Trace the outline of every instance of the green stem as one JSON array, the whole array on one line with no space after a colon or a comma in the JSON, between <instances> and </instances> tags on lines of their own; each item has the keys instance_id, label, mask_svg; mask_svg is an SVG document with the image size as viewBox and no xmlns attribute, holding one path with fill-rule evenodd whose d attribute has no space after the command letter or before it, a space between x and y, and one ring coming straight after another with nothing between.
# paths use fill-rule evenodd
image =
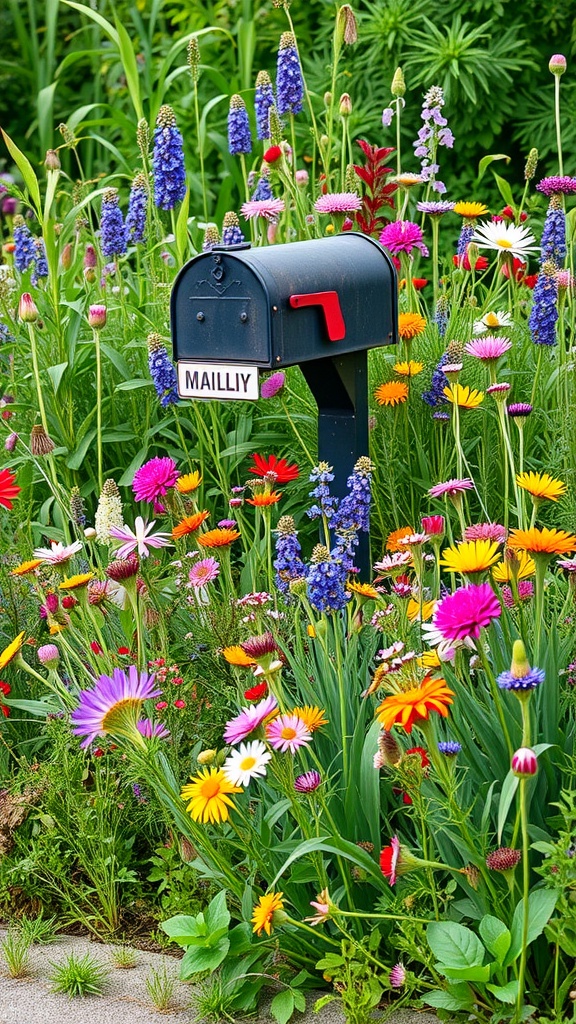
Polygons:
<instances>
[{"instance_id":1,"label":"green stem","mask_svg":"<svg viewBox=\"0 0 576 1024\"><path fill-rule=\"evenodd\" d=\"M206 185L205 178L204 163L203 142L201 138L200 127L199 105L198 100L198 90L197 81L194 81L194 102L198 144L198 151L200 167L200 172L203 200L203 208L204 222L207 223L208 219Z\"/></svg>"},{"instance_id":2,"label":"green stem","mask_svg":"<svg viewBox=\"0 0 576 1024\"><path fill-rule=\"evenodd\" d=\"M555 76L555 115L556 135L558 155L559 173L560 177L564 175L563 166L562 144L561 135L560 106L560 75L556 74Z\"/></svg>"},{"instance_id":3,"label":"green stem","mask_svg":"<svg viewBox=\"0 0 576 1024\"><path fill-rule=\"evenodd\" d=\"M502 731L504 737L508 748L509 755L511 758L514 750L510 737L502 706L501 695L493 672L488 660L483 641L479 636L476 643L479 656L485 673L489 683Z\"/></svg>"},{"instance_id":4,"label":"green stem","mask_svg":"<svg viewBox=\"0 0 576 1024\"><path fill-rule=\"evenodd\" d=\"M97 462L98 486L99 494L102 490L103 484L103 463L102 440L102 384L101 361L100 330L95 328L93 331L93 338L95 346L96 362L96 404L97 426Z\"/></svg>"},{"instance_id":5,"label":"green stem","mask_svg":"<svg viewBox=\"0 0 576 1024\"><path fill-rule=\"evenodd\" d=\"M520 1024L522 1017L522 1012L524 1001L524 995L530 913L529 900L529 885L530 869L529 858L530 842L528 832L528 814L526 789L528 780L520 777L519 790L519 796L522 838L523 882L523 918L521 951L518 978L518 994L516 1012L516 1021Z\"/></svg>"}]
</instances>

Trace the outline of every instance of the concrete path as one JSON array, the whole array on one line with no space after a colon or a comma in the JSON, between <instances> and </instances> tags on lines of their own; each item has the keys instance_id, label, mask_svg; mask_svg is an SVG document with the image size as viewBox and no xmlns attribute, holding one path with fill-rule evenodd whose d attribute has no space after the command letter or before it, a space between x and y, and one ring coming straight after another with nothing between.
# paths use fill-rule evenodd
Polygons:
<instances>
[{"instance_id":1,"label":"concrete path","mask_svg":"<svg viewBox=\"0 0 576 1024\"><path fill-rule=\"evenodd\" d=\"M31 947L30 973L23 979L11 979L0 955L0 1024L160 1024L164 1021L173 1024L194 1024L195 1014L189 1007L191 999L191 987L178 981L171 1010L163 1015L153 1008L144 983L151 972L165 965L171 975L178 976L179 961L169 956L137 950L137 967L127 970L115 969L111 956L111 947L77 937L63 936L50 945ZM49 976L52 963L61 963L72 951L81 957L88 953L110 968L102 997L70 998L50 992ZM344 1017L336 1005L328 1005L317 1015L310 1010L304 1015L296 1014L293 1024L343 1024ZM401 1010L388 1019L389 1024L438 1024L438 1019L430 1014L409 1010ZM271 1019L265 1010L254 1024L270 1024ZM0 942L6 933L0 930Z\"/></svg>"}]
</instances>

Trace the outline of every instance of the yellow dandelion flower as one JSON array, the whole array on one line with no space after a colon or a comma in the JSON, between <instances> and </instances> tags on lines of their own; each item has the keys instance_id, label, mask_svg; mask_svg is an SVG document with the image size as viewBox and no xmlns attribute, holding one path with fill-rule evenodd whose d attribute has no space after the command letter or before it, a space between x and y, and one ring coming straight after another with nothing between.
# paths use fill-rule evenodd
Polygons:
<instances>
[{"instance_id":1,"label":"yellow dandelion flower","mask_svg":"<svg viewBox=\"0 0 576 1024\"><path fill-rule=\"evenodd\" d=\"M176 482L176 488L180 494L189 494L197 490L201 483L203 478L199 470L179 477Z\"/></svg>"},{"instance_id":2,"label":"yellow dandelion flower","mask_svg":"<svg viewBox=\"0 0 576 1024\"><path fill-rule=\"evenodd\" d=\"M412 598L409 599L407 607L407 618L412 622L417 620L426 621L431 617L434 611L436 604L434 600L428 601L424 601L420 607L420 602Z\"/></svg>"},{"instance_id":3,"label":"yellow dandelion flower","mask_svg":"<svg viewBox=\"0 0 576 1024\"><path fill-rule=\"evenodd\" d=\"M485 571L498 561L500 556L498 543L487 539L482 539L462 542L453 547L444 550L439 564L443 566L450 572L457 572L464 575L471 575Z\"/></svg>"},{"instance_id":4,"label":"yellow dandelion flower","mask_svg":"<svg viewBox=\"0 0 576 1024\"><path fill-rule=\"evenodd\" d=\"M397 362L393 368L395 373L402 376L412 377L422 372L424 367L422 363L414 360L408 360L410 361Z\"/></svg>"},{"instance_id":5,"label":"yellow dandelion flower","mask_svg":"<svg viewBox=\"0 0 576 1024\"><path fill-rule=\"evenodd\" d=\"M325 709L315 706L303 705L305 706L295 708L289 713L299 717L305 724L309 732L313 732L325 725L330 721L325 718Z\"/></svg>"},{"instance_id":6,"label":"yellow dandelion flower","mask_svg":"<svg viewBox=\"0 0 576 1024\"><path fill-rule=\"evenodd\" d=\"M518 486L525 490L534 498L538 500L546 499L553 501L557 501L559 497L566 493L566 484L559 480L553 478L547 473L524 472L516 476L516 482Z\"/></svg>"},{"instance_id":7,"label":"yellow dandelion flower","mask_svg":"<svg viewBox=\"0 0 576 1024\"><path fill-rule=\"evenodd\" d=\"M518 565L518 570L515 574L517 579L526 579L535 574L536 569L534 561L526 551L520 550L515 553L517 557ZM500 583L509 583L512 577L512 567L509 561L502 560L492 568L492 575L494 580Z\"/></svg>"},{"instance_id":8,"label":"yellow dandelion flower","mask_svg":"<svg viewBox=\"0 0 576 1024\"><path fill-rule=\"evenodd\" d=\"M361 598L377 600L380 596L377 590L370 584L353 581L347 583L346 588L347 590Z\"/></svg>"},{"instance_id":9,"label":"yellow dandelion flower","mask_svg":"<svg viewBox=\"0 0 576 1024\"><path fill-rule=\"evenodd\" d=\"M420 334L425 330L427 323L426 319L421 314L415 313L400 313L398 319L398 332L401 339L405 341L409 341Z\"/></svg>"},{"instance_id":10,"label":"yellow dandelion flower","mask_svg":"<svg viewBox=\"0 0 576 1024\"><path fill-rule=\"evenodd\" d=\"M205 768L196 776L191 778L191 783L183 787L181 791L181 798L188 802L187 810L194 821L218 823L227 821L229 817L229 809L235 807L229 795L243 792L242 788L233 785L227 778L223 771L218 767Z\"/></svg>"},{"instance_id":11,"label":"yellow dandelion flower","mask_svg":"<svg viewBox=\"0 0 576 1024\"><path fill-rule=\"evenodd\" d=\"M269 936L272 930L274 915L276 911L282 910L284 906L282 898L284 893L280 892L276 893L273 892L260 897L258 903L254 908L253 915L251 921L253 925L253 931L259 936L263 930Z\"/></svg>"},{"instance_id":12,"label":"yellow dandelion flower","mask_svg":"<svg viewBox=\"0 0 576 1024\"><path fill-rule=\"evenodd\" d=\"M233 666L244 667L248 667L256 664L255 660L247 655L239 645L232 645L226 647L221 651L226 661Z\"/></svg>"},{"instance_id":13,"label":"yellow dandelion flower","mask_svg":"<svg viewBox=\"0 0 576 1024\"><path fill-rule=\"evenodd\" d=\"M10 571L10 575L15 576L22 576L34 571L41 565L43 564L43 559L34 559L32 560L24 561Z\"/></svg>"},{"instance_id":14,"label":"yellow dandelion flower","mask_svg":"<svg viewBox=\"0 0 576 1024\"><path fill-rule=\"evenodd\" d=\"M82 574L77 574L67 578L59 584L59 589L64 590L71 590L80 588L86 586L90 580L94 578L94 571Z\"/></svg>"},{"instance_id":15,"label":"yellow dandelion flower","mask_svg":"<svg viewBox=\"0 0 576 1024\"><path fill-rule=\"evenodd\" d=\"M489 211L487 206L479 202L469 201L460 201L455 204L454 211L455 213L460 215L467 219L475 219L488 213Z\"/></svg>"},{"instance_id":16,"label":"yellow dandelion flower","mask_svg":"<svg viewBox=\"0 0 576 1024\"><path fill-rule=\"evenodd\" d=\"M460 408L469 409L477 408L484 401L484 393L458 383L454 383L448 387L443 388L443 392L447 399L452 404L457 404Z\"/></svg>"},{"instance_id":17,"label":"yellow dandelion flower","mask_svg":"<svg viewBox=\"0 0 576 1024\"><path fill-rule=\"evenodd\" d=\"M382 384L375 390L374 397L379 405L394 405L403 403L407 400L409 393L408 387L404 382L396 381L391 381Z\"/></svg>"},{"instance_id":18,"label":"yellow dandelion flower","mask_svg":"<svg viewBox=\"0 0 576 1024\"><path fill-rule=\"evenodd\" d=\"M23 630L0 654L0 672L11 662L21 649L25 633Z\"/></svg>"}]
</instances>

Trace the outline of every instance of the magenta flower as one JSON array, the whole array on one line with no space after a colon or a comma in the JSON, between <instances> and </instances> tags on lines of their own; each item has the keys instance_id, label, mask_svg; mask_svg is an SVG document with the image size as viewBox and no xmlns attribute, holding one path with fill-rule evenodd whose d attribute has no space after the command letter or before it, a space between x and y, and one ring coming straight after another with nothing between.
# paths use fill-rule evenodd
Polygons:
<instances>
[{"instance_id":1,"label":"magenta flower","mask_svg":"<svg viewBox=\"0 0 576 1024\"><path fill-rule=\"evenodd\" d=\"M283 714L269 722L266 727L266 734L267 738L274 749L295 754L299 748L312 741L312 734L302 719L297 714Z\"/></svg>"},{"instance_id":2,"label":"magenta flower","mask_svg":"<svg viewBox=\"0 0 576 1024\"><path fill-rule=\"evenodd\" d=\"M542 179L536 186L536 190L540 191L548 197L550 197L555 194L573 195L576 194L576 177L564 176L551 176Z\"/></svg>"},{"instance_id":3,"label":"magenta flower","mask_svg":"<svg viewBox=\"0 0 576 1024\"><path fill-rule=\"evenodd\" d=\"M411 254L414 248L419 250L423 256L428 256L428 250L423 241L422 229L415 223L408 221L395 221L386 225L382 231L379 240L392 254L397 256L401 253Z\"/></svg>"},{"instance_id":4,"label":"magenta flower","mask_svg":"<svg viewBox=\"0 0 576 1024\"><path fill-rule=\"evenodd\" d=\"M54 668L59 661L60 657L59 650L57 646L53 644L47 644L37 648L37 657L40 663L50 668Z\"/></svg>"},{"instance_id":5,"label":"magenta flower","mask_svg":"<svg viewBox=\"0 0 576 1024\"><path fill-rule=\"evenodd\" d=\"M262 398L267 399L274 397L282 390L285 384L286 376L284 372L280 371L273 374L265 380L262 383L260 391Z\"/></svg>"},{"instance_id":6,"label":"magenta flower","mask_svg":"<svg viewBox=\"0 0 576 1024\"><path fill-rule=\"evenodd\" d=\"M174 486L179 476L179 472L173 459L169 457L155 457L148 461L135 473L132 485L136 501L156 502L157 498L166 494L168 490Z\"/></svg>"},{"instance_id":7,"label":"magenta flower","mask_svg":"<svg viewBox=\"0 0 576 1024\"><path fill-rule=\"evenodd\" d=\"M323 214L327 214L353 212L359 210L362 204L361 200L358 194L354 192L343 192L341 193L328 193L319 197L314 204L316 211Z\"/></svg>"},{"instance_id":8,"label":"magenta flower","mask_svg":"<svg viewBox=\"0 0 576 1024\"><path fill-rule=\"evenodd\" d=\"M398 963L390 970L389 981L392 988L400 988L404 985L406 978L406 971L402 964Z\"/></svg>"},{"instance_id":9,"label":"magenta flower","mask_svg":"<svg viewBox=\"0 0 576 1024\"><path fill-rule=\"evenodd\" d=\"M189 580L192 586L197 589L217 579L220 573L220 569L218 561L212 557L195 562L189 573Z\"/></svg>"},{"instance_id":10,"label":"magenta flower","mask_svg":"<svg viewBox=\"0 0 576 1024\"><path fill-rule=\"evenodd\" d=\"M242 708L239 714L227 723L224 733L224 741L228 744L235 744L243 740L258 728L263 722L277 711L278 706L275 696L270 695L256 704Z\"/></svg>"},{"instance_id":11,"label":"magenta flower","mask_svg":"<svg viewBox=\"0 0 576 1024\"><path fill-rule=\"evenodd\" d=\"M88 746L99 736L111 734L118 738L130 739L142 745L142 736L138 728L139 717L143 701L161 695L161 691L154 686L154 675L149 675L145 672L139 672L136 666L132 665L126 670L114 669L112 676L100 675L93 689L81 691L79 695L79 706L71 714L74 734L86 737L80 746L84 748Z\"/></svg>"},{"instance_id":12,"label":"magenta flower","mask_svg":"<svg viewBox=\"0 0 576 1024\"><path fill-rule=\"evenodd\" d=\"M485 539L495 541L498 543L505 543L508 533L507 529L502 525L495 523L480 523L466 527L464 533L464 541L482 540Z\"/></svg>"},{"instance_id":13,"label":"magenta flower","mask_svg":"<svg viewBox=\"0 0 576 1024\"><path fill-rule=\"evenodd\" d=\"M511 762L511 769L514 775L519 777L528 776L532 776L536 774L538 770L537 755L533 749L525 747L521 747L513 754Z\"/></svg>"},{"instance_id":14,"label":"magenta flower","mask_svg":"<svg viewBox=\"0 0 576 1024\"><path fill-rule=\"evenodd\" d=\"M519 580L517 584L518 598L521 603L529 600L534 596L534 584L528 580ZM515 607L515 599L511 589L508 585L504 585L501 591L504 604L511 609Z\"/></svg>"},{"instance_id":15,"label":"magenta flower","mask_svg":"<svg viewBox=\"0 0 576 1024\"><path fill-rule=\"evenodd\" d=\"M139 557L148 557L149 553L148 548L159 548L171 545L171 541L167 539L170 535L164 532L150 533L155 524L155 520L149 524L139 515L135 520L135 528L133 532L125 523L122 528L113 526L109 528L109 536L124 542L115 553L117 559L123 560L138 548Z\"/></svg>"},{"instance_id":16,"label":"magenta flower","mask_svg":"<svg viewBox=\"0 0 576 1024\"><path fill-rule=\"evenodd\" d=\"M241 208L242 214L246 220L257 217L262 217L269 221L276 221L279 214L284 211L285 207L284 200L271 198L262 200L250 200L244 203Z\"/></svg>"},{"instance_id":17,"label":"magenta flower","mask_svg":"<svg viewBox=\"0 0 576 1024\"><path fill-rule=\"evenodd\" d=\"M449 497L453 497L462 493L465 491L474 489L474 485L472 480L467 477L462 479L454 479L434 485L428 492L429 496L434 497L441 497L445 495Z\"/></svg>"},{"instance_id":18,"label":"magenta flower","mask_svg":"<svg viewBox=\"0 0 576 1024\"><path fill-rule=\"evenodd\" d=\"M309 793L314 791L321 785L321 776L319 772L315 770L310 770L298 776L294 782L294 788L297 792L304 793Z\"/></svg>"},{"instance_id":19,"label":"magenta flower","mask_svg":"<svg viewBox=\"0 0 576 1024\"><path fill-rule=\"evenodd\" d=\"M490 362L495 361L507 352L512 346L512 342L503 337L488 336L478 339L474 339L465 346L465 351L471 355L483 361Z\"/></svg>"},{"instance_id":20,"label":"magenta flower","mask_svg":"<svg viewBox=\"0 0 576 1024\"><path fill-rule=\"evenodd\" d=\"M511 389L510 383L506 382L498 382L488 386L486 389L486 393L492 396L497 400L504 400L505 396Z\"/></svg>"},{"instance_id":21,"label":"magenta flower","mask_svg":"<svg viewBox=\"0 0 576 1024\"><path fill-rule=\"evenodd\" d=\"M170 738L170 731L161 723L154 723L149 719L142 719L137 722L137 728L139 732L144 738L149 739L156 738L161 739Z\"/></svg>"},{"instance_id":22,"label":"magenta flower","mask_svg":"<svg viewBox=\"0 0 576 1024\"><path fill-rule=\"evenodd\" d=\"M433 618L433 624L446 640L463 640L469 638L478 638L481 629L489 626L492 621L500 617L501 613L500 603L489 583L484 583L479 585L472 584L458 589L452 594L441 600L436 607Z\"/></svg>"},{"instance_id":23,"label":"magenta flower","mask_svg":"<svg viewBox=\"0 0 576 1024\"><path fill-rule=\"evenodd\" d=\"M443 515L434 515L430 516L422 517L421 522L422 529L430 538L434 536L443 536L445 532L445 520Z\"/></svg>"}]
</instances>

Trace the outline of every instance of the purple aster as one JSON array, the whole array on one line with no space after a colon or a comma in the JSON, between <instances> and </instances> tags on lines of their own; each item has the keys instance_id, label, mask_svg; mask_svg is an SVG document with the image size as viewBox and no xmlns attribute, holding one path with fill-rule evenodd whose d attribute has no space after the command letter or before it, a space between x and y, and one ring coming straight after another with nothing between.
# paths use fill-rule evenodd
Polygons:
<instances>
[{"instance_id":1,"label":"purple aster","mask_svg":"<svg viewBox=\"0 0 576 1024\"><path fill-rule=\"evenodd\" d=\"M446 192L446 188L443 182L436 179L439 168L437 161L437 154L440 147L453 148L454 138L451 131L447 126L447 121L441 112L445 102L442 88L433 85L424 96L421 114L423 124L413 145L415 154L421 161L421 175L423 180L431 183L433 191L442 194Z\"/></svg>"},{"instance_id":2,"label":"purple aster","mask_svg":"<svg viewBox=\"0 0 576 1024\"><path fill-rule=\"evenodd\" d=\"M297 792L304 793L311 793L319 787L321 783L321 776L319 772L315 770L310 770L298 776L294 781L294 788Z\"/></svg>"},{"instance_id":3,"label":"purple aster","mask_svg":"<svg viewBox=\"0 0 576 1024\"><path fill-rule=\"evenodd\" d=\"M319 197L314 204L316 211L323 214L327 214L353 212L358 210L362 207L362 202L359 196L356 192L344 192L342 193L327 193Z\"/></svg>"},{"instance_id":4,"label":"purple aster","mask_svg":"<svg viewBox=\"0 0 576 1024\"><path fill-rule=\"evenodd\" d=\"M242 708L239 714L227 723L223 736L225 743L234 744L240 742L252 733L278 710L278 705L275 696L270 695L256 704Z\"/></svg>"},{"instance_id":5,"label":"purple aster","mask_svg":"<svg viewBox=\"0 0 576 1024\"><path fill-rule=\"evenodd\" d=\"M172 210L186 195L186 176L183 149L183 138L177 126L174 110L168 105L162 105L156 120L152 161L154 177L154 202L157 207L164 210Z\"/></svg>"},{"instance_id":6,"label":"purple aster","mask_svg":"<svg viewBox=\"0 0 576 1024\"><path fill-rule=\"evenodd\" d=\"M415 222L405 221L393 221L386 225L380 235L379 241L384 246L395 256L405 253L410 256L414 248L419 250L423 256L428 256L428 250L423 241L422 229Z\"/></svg>"},{"instance_id":7,"label":"purple aster","mask_svg":"<svg viewBox=\"0 0 576 1024\"><path fill-rule=\"evenodd\" d=\"M440 216L454 209L455 203L448 201L421 201L417 203L417 210L430 216Z\"/></svg>"},{"instance_id":8,"label":"purple aster","mask_svg":"<svg viewBox=\"0 0 576 1024\"><path fill-rule=\"evenodd\" d=\"M549 197L555 194L573 195L576 194L576 178L568 176L551 176L542 179L536 186L536 189Z\"/></svg>"},{"instance_id":9,"label":"purple aster","mask_svg":"<svg viewBox=\"0 0 576 1024\"><path fill-rule=\"evenodd\" d=\"M147 197L146 176L142 173L138 173L133 181L129 198L129 208L125 223L126 236L129 243L137 244L145 242L145 236L148 195Z\"/></svg>"},{"instance_id":10,"label":"purple aster","mask_svg":"<svg viewBox=\"0 0 576 1024\"><path fill-rule=\"evenodd\" d=\"M148 339L148 362L150 375L162 407L166 407L171 404L176 404L179 400L176 371L158 334L151 334Z\"/></svg>"},{"instance_id":11,"label":"purple aster","mask_svg":"<svg viewBox=\"0 0 576 1024\"><path fill-rule=\"evenodd\" d=\"M278 371L262 382L260 390L261 396L262 398L267 399L274 397L279 394L285 385L286 377L285 373L281 371Z\"/></svg>"},{"instance_id":12,"label":"purple aster","mask_svg":"<svg viewBox=\"0 0 576 1024\"><path fill-rule=\"evenodd\" d=\"M295 37L292 32L284 32L280 39L277 62L277 77L276 81L277 109L279 115L291 114L295 115L301 113L303 106L304 86Z\"/></svg>"},{"instance_id":13,"label":"purple aster","mask_svg":"<svg viewBox=\"0 0 576 1024\"><path fill-rule=\"evenodd\" d=\"M505 671L498 675L497 680L498 686L502 689L517 691L522 691L533 690L544 682L545 676L545 671L536 667L531 667L527 673L520 677L516 676L510 671Z\"/></svg>"},{"instance_id":14,"label":"purple aster","mask_svg":"<svg viewBox=\"0 0 576 1024\"><path fill-rule=\"evenodd\" d=\"M142 719L137 722L137 728L138 730L144 738L149 739L155 738L162 739L168 738L170 734L169 730L161 723L153 723L150 719Z\"/></svg>"},{"instance_id":15,"label":"purple aster","mask_svg":"<svg viewBox=\"0 0 576 1024\"><path fill-rule=\"evenodd\" d=\"M49 272L44 242L41 237L35 241L35 263L32 268L31 277L31 281L32 285L36 286L39 279L48 277Z\"/></svg>"},{"instance_id":16,"label":"purple aster","mask_svg":"<svg viewBox=\"0 0 576 1024\"><path fill-rule=\"evenodd\" d=\"M25 272L34 262L36 258L36 251L34 239L28 227L22 217L15 222L13 230L14 252L14 263L17 270L21 273Z\"/></svg>"},{"instance_id":17,"label":"purple aster","mask_svg":"<svg viewBox=\"0 0 576 1024\"><path fill-rule=\"evenodd\" d=\"M307 570L301 558L301 547L297 537L293 516L281 516L276 531L278 535L275 543L276 555L274 566L276 571L275 582L276 586L281 593L288 594L290 584L293 580L305 578Z\"/></svg>"},{"instance_id":18,"label":"purple aster","mask_svg":"<svg viewBox=\"0 0 576 1024\"><path fill-rule=\"evenodd\" d=\"M109 260L125 254L127 250L126 234L123 219L118 200L118 190L114 188L109 188L104 191L101 209L100 237L102 252L105 258Z\"/></svg>"},{"instance_id":19,"label":"purple aster","mask_svg":"<svg viewBox=\"0 0 576 1024\"><path fill-rule=\"evenodd\" d=\"M460 752L462 748L460 743L455 741L441 741L437 743L438 751L446 756L451 757L456 756Z\"/></svg>"},{"instance_id":20,"label":"purple aster","mask_svg":"<svg viewBox=\"0 0 576 1024\"><path fill-rule=\"evenodd\" d=\"M512 346L512 342L504 337L498 337L489 335L478 339L474 339L465 346L465 351L479 360L491 363L496 361L504 355Z\"/></svg>"},{"instance_id":21,"label":"purple aster","mask_svg":"<svg viewBox=\"0 0 576 1024\"><path fill-rule=\"evenodd\" d=\"M136 666L131 666L126 670L114 669L112 676L100 675L93 689L81 691L79 695L79 705L71 714L74 735L86 737L81 745L85 749L98 737L110 734L119 739L127 739L142 745L142 736L138 728L139 715L144 701L161 695L161 691L154 686L154 675L149 675L145 672L139 672Z\"/></svg>"},{"instance_id":22,"label":"purple aster","mask_svg":"<svg viewBox=\"0 0 576 1024\"><path fill-rule=\"evenodd\" d=\"M228 147L231 155L249 154L252 149L252 142L248 115L244 101L240 95L235 94L231 97L228 118Z\"/></svg>"},{"instance_id":23,"label":"purple aster","mask_svg":"<svg viewBox=\"0 0 576 1024\"><path fill-rule=\"evenodd\" d=\"M257 76L254 99L254 103L256 115L257 131L257 138L260 140L268 140L270 137L269 120L269 113L270 109L275 103L273 87L269 74L265 71L260 71Z\"/></svg>"},{"instance_id":24,"label":"purple aster","mask_svg":"<svg viewBox=\"0 0 576 1024\"><path fill-rule=\"evenodd\" d=\"M547 261L543 266L535 286L533 294L533 303L528 322L529 327L534 344L543 345L550 347L556 345L556 324L558 317L557 299L558 295L558 288L555 275L557 267L552 261Z\"/></svg>"},{"instance_id":25,"label":"purple aster","mask_svg":"<svg viewBox=\"0 0 576 1024\"><path fill-rule=\"evenodd\" d=\"M533 412L533 406L528 403L512 403L507 406L507 413L509 417L521 419L527 418Z\"/></svg>"},{"instance_id":26,"label":"purple aster","mask_svg":"<svg viewBox=\"0 0 576 1024\"><path fill-rule=\"evenodd\" d=\"M562 200L557 196L552 196L546 215L541 240L541 252L539 260L541 266L548 260L552 260L559 266L563 263L566 253L566 226L565 215L562 205Z\"/></svg>"}]
</instances>

